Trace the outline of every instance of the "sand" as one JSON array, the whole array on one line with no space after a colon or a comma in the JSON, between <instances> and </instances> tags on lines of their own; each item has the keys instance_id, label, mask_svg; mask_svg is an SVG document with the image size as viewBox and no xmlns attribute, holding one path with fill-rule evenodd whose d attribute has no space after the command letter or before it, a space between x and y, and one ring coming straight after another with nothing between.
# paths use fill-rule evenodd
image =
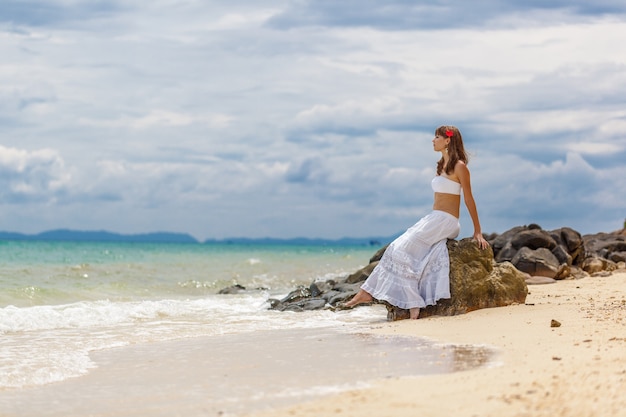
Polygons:
<instances>
[{"instance_id":1,"label":"sand","mask_svg":"<svg viewBox=\"0 0 626 417\"><path fill-rule=\"evenodd\" d=\"M370 388L357 390L285 408L249 415L254 417L309 416L376 416L381 417L426 416L534 416L568 417L573 416L626 416L626 272L622 270L610 276L561 281L554 284L530 286L526 304L481 310L454 317L434 317L411 321L407 320L384 325L374 331L389 334L424 336L438 341L465 344L483 344L495 347L501 352L498 365L485 369L423 377L406 377L380 381ZM561 327L551 327L552 319L561 322Z\"/></svg>"},{"instance_id":2,"label":"sand","mask_svg":"<svg viewBox=\"0 0 626 417\"><path fill-rule=\"evenodd\" d=\"M433 317L389 323L383 320L384 306L360 307L381 309L381 320L368 327L370 335L342 336L317 332L307 335L284 329L289 336L265 333L251 341L244 335L221 338L201 338L145 344L93 353L92 358L99 366L84 376L49 385L0 392L0 416L182 416L186 417L244 415L249 417L392 416L530 416L626 416L626 270L610 276L561 281L554 284L530 286L526 304L477 311L453 317ZM436 343L485 346L499 351L492 365L467 371L417 376L402 364L424 355L417 351L413 357L407 343L423 344L421 340L407 336L426 338ZM302 391L305 395L298 397L283 394L285 378L294 368L297 378L287 381L288 388ZM291 337L290 349L276 348L273 338ZM234 393L252 400L234 404L222 400ZM383 376L391 364L405 372ZM260 354L269 355L266 361L253 361ZM552 319L561 322L561 327L551 327ZM364 372L378 366L378 374ZM341 393L334 389L343 384L347 386ZM217 360L231 355L233 361ZM286 368L278 369L276 363L282 363ZM337 354L324 356L333 349ZM335 388L324 391L329 383ZM340 314L357 314L353 310Z\"/></svg>"}]
</instances>

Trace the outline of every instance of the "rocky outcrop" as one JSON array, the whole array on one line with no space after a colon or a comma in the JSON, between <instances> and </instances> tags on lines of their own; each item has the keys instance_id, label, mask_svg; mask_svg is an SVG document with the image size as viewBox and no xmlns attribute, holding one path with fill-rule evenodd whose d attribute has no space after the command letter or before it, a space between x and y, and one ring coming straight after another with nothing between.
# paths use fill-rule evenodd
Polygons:
<instances>
[{"instance_id":1,"label":"rocky outcrop","mask_svg":"<svg viewBox=\"0 0 626 417\"><path fill-rule=\"evenodd\" d=\"M536 224L517 226L501 234L494 234L486 236L492 248L488 250L479 250L475 242L468 238L459 241L451 240L447 242L450 259L450 281L451 299L439 300L436 306L430 306L420 311L420 316L440 315L447 316L466 313L478 309L524 303L527 292L527 285L554 283L562 279L602 275L610 275L614 270L626 268L626 230L582 236L579 232L567 227L546 231ZM299 286L282 299L268 299L271 309L283 311L300 311L332 308L341 302L351 299L379 262L386 248L381 248L370 260L367 265L350 275L332 280L314 282L309 286ZM410 312L384 303L387 307L389 320L408 318ZM220 291L220 294L234 294L246 291L243 287L236 285Z\"/></svg>"},{"instance_id":2,"label":"rocky outcrop","mask_svg":"<svg viewBox=\"0 0 626 417\"><path fill-rule=\"evenodd\" d=\"M539 225L533 224L526 226L517 226L499 235L491 235L486 238L493 247L496 262L510 261L517 268L533 277L540 277L540 279L527 280L528 284L534 281L542 283L546 282L545 278L557 280L569 278L580 278L592 275L606 275L619 268L624 268L626 259L626 234L624 230L611 233L601 233L583 236L578 232L568 227L547 231L543 230Z\"/></svg>"},{"instance_id":3,"label":"rocky outcrop","mask_svg":"<svg viewBox=\"0 0 626 417\"><path fill-rule=\"evenodd\" d=\"M467 238L459 241L453 240L448 240L448 247L450 258L450 284L451 298L438 301L435 306L429 306L420 312L420 318L434 315L447 316L462 314L479 309L504 306L524 303L527 295L526 275L518 270L509 262L495 263L492 250L480 250L477 245L472 239ZM409 311L386 304L388 312L388 320L394 320L409 318Z\"/></svg>"},{"instance_id":4,"label":"rocky outcrop","mask_svg":"<svg viewBox=\"0 0 626 417\"><path fill-rule=\"evenodd\" d=\"M568 227L547 231L543 230L539 225L533 224L526 226L517 226L499 235L491 235L487 237L494 251L496 262L509 261L519 270L533 276L545 277L557 280L566 278L583 276L582 263L586 255L583 238L580 233Z\"/></svg>"},{"instance_id":5,"label":"rocky outcrop","mask_svg":"<svg viewBox=\"0 0 626 417\"><path fill-rule=\"evenodd\" d=\"M442 315L447 316L466 313L478 309L524 303L527 292L525 281L525 275L508 262L497 264L494 260L492 250L480 250L472 239L464 239L460 241L448 240L450 260L450 278L451 298L447 300L440 300L437 305L423 309L422 315ZM270 300L270 308L283 311L301 311L336 306L338 302L346 301L354 296L362 283L369 275L384 252L384 247L371 259L368 265L343 279L312 283L309 287L299 287L281 300ZM385 303L388 310L388 319L393 320L408 318L408 310L399 309Z\"/></svg>"},{"instance_id":6,"label":"rocky outcrop","mask_svg":"<svg viewBox=\"0 0 626 417\"><path fill-rule=\"evenodd\" d=\"M587 255L583 262L583 269L591 274L597 274L604 275L618 269L623 269L626 265L626 229L610 233L601 233L585 235L583 238L585 247L587 251Z\"/></svg>"}]
</instances>

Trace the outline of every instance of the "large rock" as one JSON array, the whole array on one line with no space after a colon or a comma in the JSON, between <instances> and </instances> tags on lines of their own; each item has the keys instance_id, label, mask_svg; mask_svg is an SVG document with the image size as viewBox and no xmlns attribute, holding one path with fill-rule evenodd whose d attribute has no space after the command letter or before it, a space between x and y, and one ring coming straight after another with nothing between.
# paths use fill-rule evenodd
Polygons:
<instances>
[{"instance_id":1,"label":"large rock","mask_svg":"<svg viewBox=\"0 0 626 417\"><path fill-rule=\"evenodd\" d=\"M512 238L511 243L517 250L523 247L527 247L533 249L546 248L550 250L554 249L557 245L556 241L552 237L548 232L541 229L533 229L522 231Z\"/></svg>"},{"instance_id":2,"label":"large rock","mask_svg":"<svg viewBox=\"0 0 626 417\"><path fill-rule=\"evenodd\" d=\"M420 312L420 317L435 315L448 316L462 314L480 309L524 303L528 292L525 280L527 275L516 269L510 262L496 263L491 249L480 250L475 242L470 238L466 238L459 241L448 240L448 248L450 256L450 281L451 299L439 300L435 306L429 306ZM384 303L387 307L389 320L397 320L409 317L409 311L388 305Z\"/></svg>"},{"instance_id":3,"label":"large rock","mask_svg":"<svg viewBox=\"0 0 626 417\"><path fill-rule=\"evenodd\" d=\"M468 238L460 241L451 240L447 241L450 258L450 275L451 299L439 301L437 305L423 310L423 315L456 315L483 308L502 306L525 302L527 291L525 280L526 275L519 271L510 262L496 263L491 249L481 250L472 239ZM372 257L368 265L345 278L312 283L310 287L298 287L281 300L269 299L270 308L283 311L296 311L315 310L334 306L338 303L352 298L377 264L385 248ZM388 319L395 320L408 317L408 310L402 310L388 305Z\"/></svg>"},{"instance_id":4,"label":"large rock","mask_svg":"<svg viewBox=\"0 0 626 417\"><path fill-rule=\"evenodd\" d=\"M531 275L546 276L552 278L556 278L560 265L558 258L547 248L541 247L534 249L524 246L515 255L511 262L516 268Z\"/></svg>"},{"instance_id":5,"label":"large rock","mask_svg":"<svg viewBox=\"0 0 626 417\"><path fill-rule=\"evenodd\" d=\"M573 274L569 273L573 266L580 267L586 256L585 243L581 234L571 228L565 227L546 232L537 223L526 226L517 226L499 235L491 235L488 240L494 249L495 258L497 262L510 261L519 269L533 276L545 276L557 279L574 278Z\"/></svg>"}]
</instances>

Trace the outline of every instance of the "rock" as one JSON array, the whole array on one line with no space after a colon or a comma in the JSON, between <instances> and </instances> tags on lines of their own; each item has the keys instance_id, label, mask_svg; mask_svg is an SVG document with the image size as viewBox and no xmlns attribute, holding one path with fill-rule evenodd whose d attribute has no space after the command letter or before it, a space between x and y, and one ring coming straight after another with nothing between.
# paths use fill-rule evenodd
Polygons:
<instances>
[{"instance_id":1,"label":"rock","mask_svg":"<svg viewBox=\"0 0 626 417\"><path fill-rule=\"evenodd\" d=\"M285 297L281 301L280 299L281 303L293 303L311 297L311 290L305 287L299 286Z\"/></svg>"},{"instance_id":2,"label":"rock","mask_svg":"<svg viewBox=\"0 0 626 417\"><path fill-rule=\"evenodd\" d=\"M532 249L546 248L550 250L554 249L557 245L555 241L549 233L540 229L531 229L533 230L520 231L511 241L514 248L518 249L525 247Z\"/></svg>"},{"instance_id":3,"label":"rock","mask_svg":"<svg viewBox=\"0 0 626 417\"><path fill-rule=\"evenodd\" d=\"M511 241L514 236L523 231L528 230L528 226L518 226L509 230L498 236L494 239L489 241L490 244L493 250L496 255L505 247L507 243Z\"/></svg>"},{"instance_id":4,"label":"rock","mask_svg":"<svg viewBox=\"0 0 626 417\"><path fill-rule=\"evenodd\" d=\"M566 246L567 249L570 254L574 254L578 252L584 245L583 239L580 233L568 227L564 227L560 229L560 236L562 241Z\"/></svg>"},{"instance_id":5,"label":"rock","mask_svg":"<svg viewBox=\"0 0 626 417\"><path fill-rule=\"evenodd\" d=\"M622 261L626 252L626 236L623 230L611 233L600 233L582 236L587 253L586 257L582 263L585 270L591 274L598 272L600 265L598 258L607 260L609 263L603 263L603 269L610 272L616 269L615 263ZM588 271L593 270L593 272Z\"/></svg>"},{"instance_id":6,"label":"rock","mask_svg":"<svg viewBox=\"0 0 626 417\"><path fill-rule=\"evenodd\" d=\"M494 251L496 262L510 261L523 271L536 275L543 275L554 276L560 279L569 278L558 274L560 265L565 264L569 266L580 265L585 255L585 248L583 238L577 231L566 227L545 232L537 223L532 225L515 227L490 240ZM552 252L557 262L543 251L537 252L529 252L529 250L538 250L545 249ZM565 268L561 269L561 273L566 272Z\"/></svg>"},{"instance_id":7,"label":"rock","mask_svg":"<svg viewBox=\"0 0 626 417\"><path fill-rule=\"evenodd\" d=\"M616 263L622 262L626 262L626 251L615 251L617 252L612 252L609 257L609 261L610 260Z\"/></svg>"},{"instance_id":8,"label":"rock","mask_svg":"<svg viewBox=\"0 0 626 417\"><path fill-rule=\"evenodd\" d=\"M578 279L589 277L590 275L582 269L580 268L575 266L571 266L570 269L571 278Z\"/></svg>"},{"instance_id":9,"label":"rock","mask_svg":"<svg viewBox=\"0 0 626 417\"><path fill-rule=\"evenodd\" d=\"M472 239L449 240L451 299L440 300L436 306L430 306L422 310L421 316L460 314L482 308L524 303L527 292L527 285L549 284L562 279L579 279L590 276L609 275L618 268L626 266L626 230L610 233L601 233L583 236L573 229L566 227L546 232L536 223L526 226L517 226L501 234L491 234L486 237L493 250L480 251ZM387 248L383 247L374 254L367 265L345 278L313 283L308 287L299 287L281 300L269 300L270 308L286 311L301 311L323 308L350 299L358 290L362 282L368 278ZM410 312L387 305L389 320L408 318ZM238 293L246 289L240 286L234 286L219 293Z\"/></svg>"},{"instance_id":10,"label":"rock","mask_svg":"<svg viewBox=\"0 0 626 417\"><path fill-rule=\"evenodd\" d=\"M559 264L561 264L572 265L573 261L573 257L568 252L565 247L561 245L557 245L553 250L552 248L552 253L556 258Z\"/></svg>"},{"instance_id":11,"label":"rock","mask_svg":"<svg viewBox=\"0 0 626 417\"><path fill-rule=\"evenodd\" d=\"M312 298L308 299L302 299L294 302L288 303L282 303L274 309L281 311L292 311L296 312L316 310L323 309L326 305L326 300L321 298Z\"/></svg>"},{"instance_id":12,"label":"rock","mask_svg":"<svg viewBox=\"0 0 626 417\"><path fill-rule=\"evenodd\" d=\"M378 263L379 259L371 262L368 265L347 277L346 282L351 283L356 283L365 281L369 276L375 267ZM373 259L376 257L372 258Z\"/></svg>"},{"instance_id":13,"label":"rock","mask_svg":"<svg viewBox=\"0 0 626 417\"><path fill-rule=\"evenodd\" d=\"M496 264L491 249L481 251L471 237L459 241L451 240L447 241L450 258L450 268L451 298L447 300L440 300L436 306L430 306L422 311L420 315L451 315L460 314L482 308L501 306L524 302L527 294L525 275L508 262ZM338 303L352 298L360 288L361 282L348 282L349 277L343 280L337 280L331 288L327 283L315 283L308 288L298 287L281 300L269 300L270 308L282 311L301 311L319 309L329 305L334 306ZM394 313L387 313L393 319L408 318L408 310L397 309ZM370 272L378 262L377 258L371 262L370 268L362 268ZM369 275L358 271L350 277ZM388 310L393 307L388 305Z\"/></svg>"},{"instance_id":14,"label":"rock","mask_svg":"<svg viewBox=\"0 0 626 417\"><path fill-rule=\"evenodd\" d=\"M546 248L539 248L534 250L524 246L517 253L511 262L518 269L531 275L536 275L547 276L553 278L557 275L560 265L558 259Z\"/></svg>"},{"instance_id":15,"label":"rock","mask_svg":"<svg viewBox=\"0 0 626 417\"><path fill-rule=\"evenodd\" d=\"M552 319L551 322L551 326L552 328L561 327L561 323L559 321Z\"/></svg>"},{"instance_id":16,"label":"rock","mask_svg":"<svg viewBox=\"0 0 626 417\"><path fill-rule=\"evenodd\" d=\"M385 246L377 251L372 257L369 261L371 263L379 261L382 257L388 245Z\"/></svg>"},{"instance_id":17,"label":"rock","mask_svg":"<svg viewBox=\"0 0 626 417\"><path fill-rule=\"evenodd\" d=\"M517 250L510 241L505 244L505 246L497 253L496 260L497 262L512 261L517 252Z\"/></svg>"},{"instance_id":18,"label":"rock","mask_svg":"<svg viewBox=\"0 0 626 417\"><path fill-rule=\"evenodd\" d=\"M246 289L243 285L236 284L229 287L227 287L217 292L219 293L217 294L224 295L240 294L246 291Z\"/></svg>"},{"instance_id":19,"label":"rock","mask_svg":"<svg viewBox=\"0 0 626 417\"><path fill-rule=\"evenodd\" d=\"M611 272L617 269L617 265L613 262L607 259L597 256L593 255L588 257L583 261L582 268L584 271L591 275L603 271Z\"/></svg>"},{"instance_id":20,"label":"rock","mask_svg":"<svg viewBox=\"0 0 626 417\"><path fill-rule=\"evenodd\" d=\"M466 238L459 241L453 240L448 240L448 248L450 256L450 280L451 298L438 301L437 305L427 307L420 312L420 318L435 315L448 316L467 313L478 309L503 306L514 304L524 304L527 294L527 287L525 281L525 275L508 262L495 263L491 249L481 250L471 238ZM408 310L401 309L386 304L388 312L388 320L394 320L408 318Z\"/></svg>"},{"instance_id":21,"label":"rock","mask_svg":"<svg viewBox=\"0 0 626 417\"><path fill-rule=\"evenodd\" d=\"M330 306L335 306L337 303L347 301L356 295L357 291L355 289L354 291L342 292L340 292L332 297L328 299L328 304L332 305Z\"/></svg>"},{"instance_id":22,"label":"rock","mask_svg":"<svg viewBox=\"0 0 626 417\"><path fill-rule=\"evenodd\" d=\"M561 264L555 276L554 277L555 280L561 280L565 279L569 277L572 277L571 268L569 265L564 263L565 264Z\"/></svg>"},{"instance_id":23,"label":"rock","mask_svg":"<svg viewBox=\"0 0 626 417\"><path fill-rule=\"evenodd\" d=\"M312 297L317 297L328 291L332 289L336 283L334 280L329 280L325 281L317 281L312 283L309 288Z\"/></svg>"}]
</instances>

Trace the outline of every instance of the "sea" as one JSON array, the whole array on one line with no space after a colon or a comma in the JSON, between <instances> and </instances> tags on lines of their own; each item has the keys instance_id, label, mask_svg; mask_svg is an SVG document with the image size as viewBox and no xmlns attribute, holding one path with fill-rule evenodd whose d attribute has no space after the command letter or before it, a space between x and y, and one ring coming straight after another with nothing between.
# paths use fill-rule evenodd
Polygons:
<instances>
[{"instance_id":1,"label":"sea","mask_svg":"<svg viewBox=\"0 0 626 417\"><path fill-rule=\"evenodd\" d=\"M369 246L348 246L256 244L196 244L80 242L0 241L0 389L52 383L87 373L94 365L90 358L90 352L122 346L201 336L216 336L276 329L339 326L352 321L369 320L363 314L339 315L326 311L309 314L287 313L268 310L267 299L282 297L299 285L309 286L312 282L345 276L366 264L377 248ZM236 295L218 295L219 290L236 284L249 290Z\"/></svg>"},{"instance_id":2,"label":"sea","mask_svg":"<svg viewBox=\"0 0 626 417\"><path fill-rule=\"evenodd\" d=\"M230 367L233 380L228 399L216 392L214 402L227 400L244 410L244 403L253 397L246 393L234 396L247 374L238 374L243 358L249 361L262 358L268 367L264 375L271 375L277 364L286 363L282 376L291 373L284 357L301 358L305 352L318 365L339 367L334 351L358 352L341 361L352 362L352 372L364 368L377 373L364 375L357 381L345 371L318 372L315 388L318 394L327 394L332 387L354 388L358 381L401 374L451 372L465 368L458 360L443 365L445 369L413 369L411 364L442 363L425 358L445 356L441 350L430 351L412 340L378 339L361 334L386 322L386 310L381 306L334 312L329 309L307 312L282 312L269 309L269 298L282 298L299 285L308 286L315 281L342 278L366 265L380 246L354 245L227 243L172 243L0 241L0 410L26 415L15 405L25 397L35 406L30 393L34 389L80 378L99 368L94 357L119 348L133 348L135 352L152 352L151 347L164 345L162 354L167 354L167 342L202 340L201 347L216 365ZM275 379L276 388L271 388L267 377L252 388L257 395L265 388L267 396L284 397L285 377ZM465 349L450 352L449 358L467 357L475 359L470 366L484 366L488 356L483 352L477 356ZM72 415L70 409L56 413L48 406L49 400L42 396L40 407L31 409L39 415ZM239 294L219 295L219 290L238 284L247 289ZM364 362L380 356L384 350L386 358L377 366L362 367ZM300 351L279 354L277 340ZM315 352L307 351L310 345L307 338L316 342ZM234 346L238 346L235 363L228 365L234 353ZM303 382L302 378L298 377L290 388ZM300 390L300 395L312 395L312 391ZM312 368L309 372L311 381L316 378ZM71 392L68 401L58 401L71 406ZM180 355L180 347L169 356ZM254 409L255 403L248 402L248 409ZM258 363L245 369L260 368ZM201 401L209 401L203 392ZM213 385L223 386L223 379Z\"/></svg>"}]
</instances>

